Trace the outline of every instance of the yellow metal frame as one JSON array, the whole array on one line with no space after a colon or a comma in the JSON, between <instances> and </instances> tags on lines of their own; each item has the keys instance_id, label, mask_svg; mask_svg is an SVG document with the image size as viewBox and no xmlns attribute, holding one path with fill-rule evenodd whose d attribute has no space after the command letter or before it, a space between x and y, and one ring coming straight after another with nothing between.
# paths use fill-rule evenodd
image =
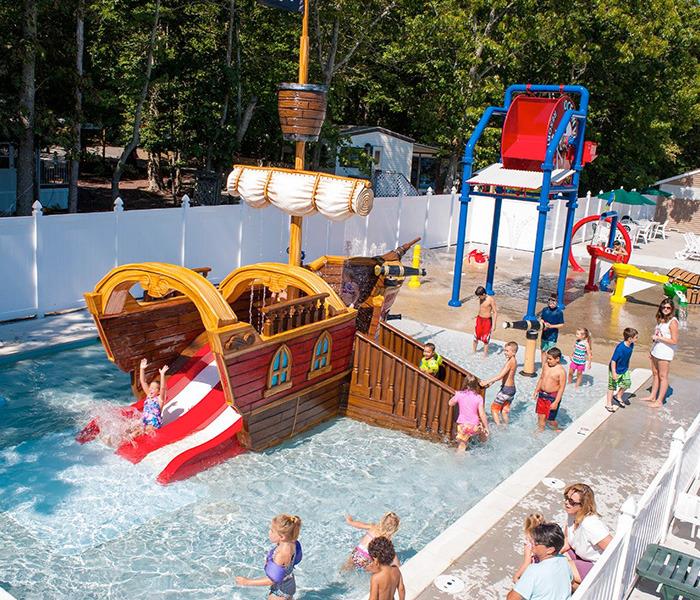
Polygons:
<instances>
[{"instance_id":1,"label":"yellow metal frame","mask_svg":"<svg viewBox=\"0 0 700 600\"><path fill-rule=\"evenodd\" d=\"M348 309L340 298L329 284L319 276L309 270L299 266L279 263L257 263L257 264L241 267L229 274L219 285L219 291L223 299L230 304L252 285L263 285L273 292L278 293L290 287L297 288L309 295L327 293L326 304L334 309L336 315L348 312Z\"/></svg>"},{"instance_id":2,"label":"yellow metal frame","mask_svg":"<svg viewBox=\"0 0 700 600\"><path fill-rule=\"evenodd\" d=\"M611 303L624 304L627 300L624 295L624 288L627 277L630 277L659 284L667 284L670 278L666 275L660 275L643 270L629 264L620 263L616 263L611 266L616 276L616 281L615 290L611 298Z\"/></svg>"}]
</instances>

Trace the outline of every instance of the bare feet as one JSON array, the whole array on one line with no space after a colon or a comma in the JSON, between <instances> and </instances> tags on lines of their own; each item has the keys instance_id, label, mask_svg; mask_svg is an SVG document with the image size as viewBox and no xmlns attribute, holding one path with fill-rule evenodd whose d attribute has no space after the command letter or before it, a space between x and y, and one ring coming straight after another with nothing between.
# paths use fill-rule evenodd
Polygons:
<instances>
[{"instance_id":1,"label":"bare feet","mask_svg":"<svg viewBox=\"0 0 700 600\"><path fill-rule=\"evenodd\" d=\"M639 398L639 400L646 402L651 402L655 400L655 398L650 396L646 396L648 397Z\"/></svg>"},{"instance_id":2,"label":"bare feet","mask_svg":"<svg viewBox=\"0 0 700 600\"><path fill-rule=\"evenodd\" d=\"M659 408L663 407L663 403L662 402L654 401L656 402L651 402L649 405L650 408Z\"/></svg>"}]
</instances>

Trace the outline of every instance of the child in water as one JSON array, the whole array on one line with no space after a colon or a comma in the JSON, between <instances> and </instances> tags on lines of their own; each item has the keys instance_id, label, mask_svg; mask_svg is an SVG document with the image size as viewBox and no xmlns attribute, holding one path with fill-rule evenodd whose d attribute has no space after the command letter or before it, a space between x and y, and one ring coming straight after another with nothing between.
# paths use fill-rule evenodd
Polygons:
<instances>
[{"instance_id":1,"label":"child in water","mask_svg":"<svg viewBox=\"0 0 700 600\"><path fill-rule=\"evenodd\" d=\"M576 339L569 366L568 383L573 383L574 373L576 373L576 383L575 387L579 388L583 379L583 373L586 368L590 369L592 360L592 347L590 333L587 328L578 328L576 331Z\"/></svg>"},{"instance_id":2,"label":"child in water","mask_svg":"<svg viewBox=\"0 0 700 600\"><path fill-rule=\"evenodd\" d=\"M504 354L506 358L505 364L499 373L495 376L487 380L480 380L479 383L485 389L500 379L501 387L491 405L491 414L494 421L497 425L501 425L501 416L503 423L508 424L511 405L516 393L515 382L515 374L517 366L516 356L518 349L518 344L513 341L508 341L504 347Z\"/></svg>"},{"instance_id":3,"label":"child in water","mask_svg":"<svg viewBox=\"0 0 700 600\"><path fill-rule=\"evenodd\" d=\"M353 520L350 515L346 515L345 519L347 524L358 529L366 530L365 534L358 543L351 553L351 555L343 566L342 570L351 570L353 566L359 569L365 569L372 561L368 549L370 543L373 539L381 537L391 540L398 529L400 525L400 519L394 512L388 512L381 517L380 521L376 524L371 524ZM395 557L395 565L399 565L398 559Z\"/></svg>"},{"instance_id":4,"label":"child in water","mask_svg":"<svg viewBox=\"0 0 700 600\"><path fill-rule=\"evenodd\" d=\"M455 394L448 402L449 406L459 405L459 415L457 419L457 431L456 438L458 442L457 453L465 451L471 437L478 434L482 443L490 435L484 407L484 401L478 379L473 374L466 374L463 389Z\"/></svg>"},{"instance_id":5,"label":"child in water","mask_svg":"<svg viewBox=\"0 0 700 600\"><path fill-rule=\"evenodd\" d=\"M523 552L523 562L516 572L512 579L514 583L516 583L530 564L537 561L533 553L533 549L534 543L532 537L532 530L537 526L545 522L543 515L539 513L531 513L525 518L524 525L524 534L525 540Z\"/></svg>"},{"instance_id":6,"label":"child in water","mask_svg":"<svg viewBox=\"0 0 700 600\"><path fill-rule=\"evenodd\" d=\"M405 588L400 570L396 564L396 553L391 540L381 536L372 540L369 544L368 550L371 557L371 563L367 566L366 570L371 573L369 600L394 600L396 592L398 591L399 600L405 600Z\"/></svg>"},{"instance_id":7,"label":"child in water","mask_svg":"<svg viewBox=\"0 0 700 600\"><path fill-rule=\"evenodd\" d=\"M165 374L169 368L166 364L159 369L160 377L160 382L154 380L148 383L145 377L145 371L148 365L147 359L143 358L140 363L140 382L143 392L147 395L143 405L142 418L143 427L145 433L151 433L155 430L160 428L162 424L162 408L167 401L167 389L165 383Z\"/></svg>"},{"instance_id":8,"label":"child in water","mask_svg":"<svg viewBox=\"0 0 700 600\"><path fill-rule=\"evenodd\" d=\"M302 560L302 548L298 538L301 526L301 519L297 516L285 514L280 514L272 519L269 531L269 539L274 545L267 554L264 569L265 577L254 579L238 576L235 579L236 584L242 586L270 586L268 600L291 600L296 592L296 585L293 571L295 566Z\"/></svg>"},{"instance_id":9,"label":"child in water","mask_svg":"<svg viewBox=\"0 0 700 600\"><path fill-rule=\"evenodd\" d=\"M424 347L423 354L419 367L421 371L433 376L438 377L443 360L441 356L436 351L435 345L432 343L426 343Z\"/></svg>"}]
</instances>

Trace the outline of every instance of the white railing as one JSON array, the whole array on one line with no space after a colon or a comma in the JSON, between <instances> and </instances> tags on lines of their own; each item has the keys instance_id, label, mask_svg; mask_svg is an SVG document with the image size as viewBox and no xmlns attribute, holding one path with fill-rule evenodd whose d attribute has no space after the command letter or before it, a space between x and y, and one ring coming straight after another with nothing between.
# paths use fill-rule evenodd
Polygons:
<instances>
[{"instance_id":1,"label":"white railing","mask_svg":"<svg viewBox=\"0 0 700 600\"><path fill-rule=\"evenodd\" d=\"M663 542L672 519L672 510L679 493L685 493L698 473L700 452L700 414L686 432L681 427L674 433L669 456L643 495L637 502L631 497L623 504L615 536L591 571L573 596L571 600L622 600L628 596L637 581L635 569L647 545ZM688 475L683 480L682 471L684 467Z\"/></svg>"},{"instance_id":2,"label":"white railing","mask_svg":"<svg viewBox=\"0 0 700 600\"><path fill-rule=\"evenodd\" d=\"M288 216L273 208L262 210L249 208L247 204L191 207L186 195L180 208L125 211L121 200L117 198L112 212L48 215L43 215L41 204L35 203L32 217L0 218L0 321L37 315L84 306L83 295L113 267L132 262L159 261L191 267L211 266L210 277L215 283L239 266L262 261L287 261ZM421 237L424 248L450 247L456 243L460 207L457 192L454 187L450 194L433 195L431 190L424 196L377 198L370 218L354 217L342 223L331 222L316 214L304 219L303 250L308 261L322 255L381 254L413 238ZM536 209L531 203L504 199L498 244L502 247L530 251L534 249ZM493 199L474 196L469 205L466 244L486 244L490 241ZM553 249L562 245L565 222L564 202L553 201L553 213L548 220L545 247ZM602 201L588 194L579 201L576 218L602 210ZM578 241L591 230L577 234Z\"/></svg>"}]
</instances>

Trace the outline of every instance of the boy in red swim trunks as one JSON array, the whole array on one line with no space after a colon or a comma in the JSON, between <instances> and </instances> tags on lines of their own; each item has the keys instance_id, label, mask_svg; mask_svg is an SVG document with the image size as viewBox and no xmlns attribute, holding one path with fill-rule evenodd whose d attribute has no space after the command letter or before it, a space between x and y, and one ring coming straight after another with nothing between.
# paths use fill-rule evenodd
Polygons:
<instances>
[{"instance_id":1,"label":"boy in red swim trunks","mask_svg":"<svg viewBox=\"0 0 700 600\"><path fill-rule=\"evenodd\" d=\"M479 311L475 320L475 324L473 346L473 352L477 351L478 341L484 344L483 350L484 356L487 356L489 343L492 331L495 328L497 315L497 306L493 296L488 296L484 287L480 286L475 289L475 294L479 299Z\"/></svg>"},{"instance_id":2,"label":"boy in red swim trunks","mask_svg":"<svg viewBox=\"0 0 700 600\"><path fill-rule=\"evenodd\" d=\"M556 431L560 430L556 420L561 401L566 385L567 376L564 367L560 364L561 351L555 347L545 351L545 364L542 369L542 373L534 392L534 399L536 403L536 412L538 420L538 431L544 431L545 422Z\"/></svg>"}]
</instances>

